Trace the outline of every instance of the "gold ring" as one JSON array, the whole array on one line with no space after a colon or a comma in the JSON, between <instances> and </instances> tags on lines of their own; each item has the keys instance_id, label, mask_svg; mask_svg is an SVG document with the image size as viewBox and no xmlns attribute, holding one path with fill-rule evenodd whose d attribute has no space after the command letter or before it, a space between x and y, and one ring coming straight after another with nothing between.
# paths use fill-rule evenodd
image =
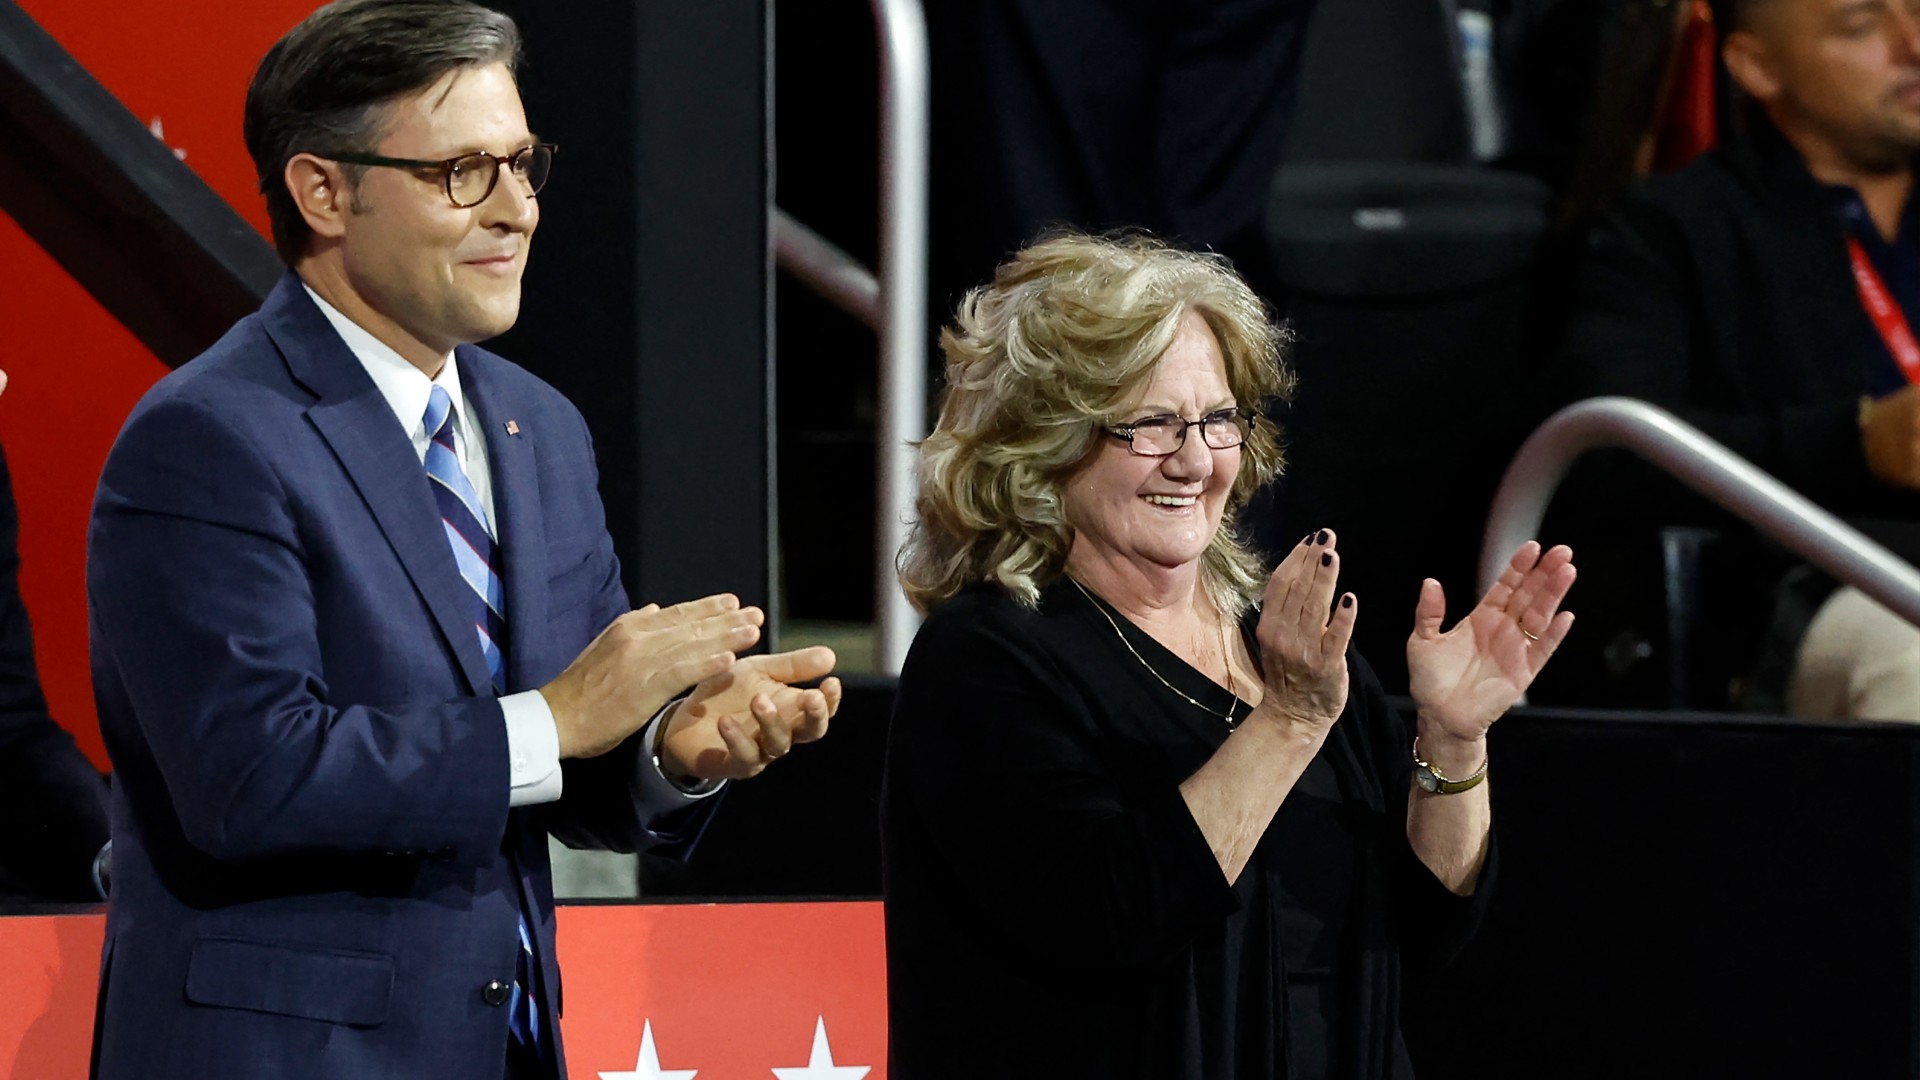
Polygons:
<instances>
[{"instance_id":1,"label":"gold ring","mask_svg":"<svg viewBox=\"0 0 1920 1080\"><path fill-rule=\"evenodd\" d=\"M1528 631L1523 626L1519 626L1516 622L1517 627L1522 634L1529 642L1529 644L1537 643L1540 639L1540 637Z\"/></svg>"}]
</instances>

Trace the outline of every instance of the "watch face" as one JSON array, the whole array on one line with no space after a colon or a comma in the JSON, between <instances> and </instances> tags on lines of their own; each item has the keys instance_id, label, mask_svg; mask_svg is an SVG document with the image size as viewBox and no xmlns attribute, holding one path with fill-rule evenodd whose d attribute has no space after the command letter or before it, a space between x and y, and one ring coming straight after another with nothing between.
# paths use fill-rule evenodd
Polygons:
<instances>
[{"instance_id":1,"label":"watch face","mask_svg":"<svg viewBox=\"0 0 1920 1080\"><path fill-rule=\"evenodd\" d=\"M1437 792L1440 786L1440 780L1430 769L1424 766L1415 766L1414 775L1417 783L1424 790L1430 793Z\"/></svg>"}]
</instances>

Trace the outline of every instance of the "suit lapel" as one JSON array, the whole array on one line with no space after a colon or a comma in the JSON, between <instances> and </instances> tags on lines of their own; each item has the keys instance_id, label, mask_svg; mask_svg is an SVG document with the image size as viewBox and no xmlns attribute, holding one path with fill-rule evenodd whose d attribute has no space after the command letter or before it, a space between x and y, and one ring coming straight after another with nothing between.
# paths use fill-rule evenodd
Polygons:
<instances>
[{"instance_id":1,"label":"suit lapel","mask_svg":"<svg viewBox=\"0 0 1920 1080\"><path fill-rule=\"evenodd\" d=\"M263 321L296 379L318 398L305 414L336 456L427 607L474 694L491 693L491 682L473 625L470 593L454 562L427 477L394 413L352 353L306 294L297 277L288 274L262 308Z\"/></svg>"},{"instance_id":2,"label":"suit lapel","mask_svg":"<svg viewBox=\"0 0 1920 1080\"><path fill-rule=\"evenodd\" d=\"M478 349L463 347L457 350L462 388L478 429L484 433L490 462L494 496L496 538L500 544L507 609L509 688L526 688L535 677L529 673L541 652L538 637L546 626L547 579L545 532L537 480L539 432L520 428L501 389L493 362ZM506 429L511 420L515 431Z\"/></svg>"}]
</instances>

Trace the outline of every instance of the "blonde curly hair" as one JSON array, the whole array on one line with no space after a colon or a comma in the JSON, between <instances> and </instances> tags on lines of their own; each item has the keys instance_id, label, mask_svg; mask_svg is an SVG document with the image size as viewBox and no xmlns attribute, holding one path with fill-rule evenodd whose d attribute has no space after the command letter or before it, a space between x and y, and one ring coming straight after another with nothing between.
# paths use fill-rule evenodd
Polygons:
<instances>
[{"instance_id":1,"label":"blonde curly hair","mask_svg":"<svg viewBox=\"0 0 1920 1080\"><path fill-rule=\"evenodd\" d=\"M1190 310L1205 320L1223 355L1229 388L1240 405L1257 411L1219 529L1202 556L1201 583L1218 610L1238 615L1259 596L1265 569L1237 534L1237 517L1255 490L1278 474L1284 463L1278 428L1264 415L1264 405L1290 395L1294 379L1281 360L1288 333L1274 322L1263 302L1219 255L1180 250L1142 234L1100 237L1064 232L1031 245L998 269L991 284L968 292L941 338L947 383L935 432L919 446L920 483L916 522L898 561L901 582L914 605L924 612L977 581L992 581L1029 607L1062 572L1075 534L1065 517L1064 487L1128 397L1149 378Z\"/></svg>"}]
</instances>

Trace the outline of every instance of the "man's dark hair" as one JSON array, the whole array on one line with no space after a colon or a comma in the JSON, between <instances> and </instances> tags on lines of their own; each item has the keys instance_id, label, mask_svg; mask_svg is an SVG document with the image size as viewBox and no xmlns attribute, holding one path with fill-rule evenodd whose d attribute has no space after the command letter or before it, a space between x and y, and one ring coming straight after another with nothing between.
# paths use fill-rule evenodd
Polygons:
<instances>
[{"instance_id":1,"label":"man's dark hair","mask_svg":"<svg viewBox=\"0 0 1920 1080\"><path fill-rule=\"evenodd\" d=\"M457 68L504 63L517 72L521 59L521 38L511 17L464 0L337 0L314 12L272 46L257 68L246 97L243 132L266 203L276 249L289 265L303 254L310 232L282 177L287 160L299 153L369 152L384 123L383 106L431 86ZM357 183L364 169L348 165L349 183Z\"/></svg>"},{"instance_id":2,"label":"man's dark hair","mask_svg":"<svg viewBox=\"0 0 1920 1080\"><path fill-rule=\"evenodd\" d=\"M1772 0L1709 0L1709 5L1715 25L1720 36L1742 30L1750 29L1754 12L1767 5Z\"/></svg>"}]
</instances>

